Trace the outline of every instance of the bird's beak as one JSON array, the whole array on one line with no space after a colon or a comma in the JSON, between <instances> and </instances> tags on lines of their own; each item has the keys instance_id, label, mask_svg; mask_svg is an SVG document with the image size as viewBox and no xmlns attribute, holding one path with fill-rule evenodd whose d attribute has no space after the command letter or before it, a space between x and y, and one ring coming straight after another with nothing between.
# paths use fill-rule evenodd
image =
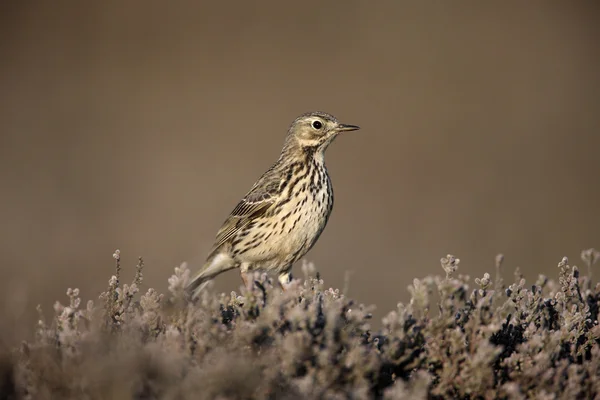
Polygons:
<instances>
[{"instance_id":1,"label":"bird's beak","mask_svg":"<svg viewBox=\"0 0 600 400\"><path fill-rule=\"evenodd\" d=\"M338 125L338 129L340 132L347 131L352 131L359 130L360 128L359 126L346 124L340 124Z\"/></svg>"}]
</instances>

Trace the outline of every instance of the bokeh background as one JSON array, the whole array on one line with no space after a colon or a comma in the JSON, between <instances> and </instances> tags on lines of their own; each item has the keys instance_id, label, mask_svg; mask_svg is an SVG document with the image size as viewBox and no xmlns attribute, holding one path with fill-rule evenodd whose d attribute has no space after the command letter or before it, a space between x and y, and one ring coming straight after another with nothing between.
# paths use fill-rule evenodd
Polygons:
<instances>
[{"instance_id":1,"label":"bokeh background","mask_svg":"<svg viewBox=\"0 0 600 400\"><path fill-rule=\"evenodd\" d=\"M505 277L509 279L518 265L529 280L541 273L557 276L556 263L565 255L578 264L581 249L600 246L600 72L600 8L595 2L378 2L354 1L178 2L113 0L100 2L5 2L0 5L0 287L3 321L13 327L34 325L36 303L51 313L53 300L63 299L67 287L80 287L85 299L96 297L113 273L113 250L122 249L124 281L130 281L138 255L146 258L145 284L164 291L173 268L183 261L200 262L210 248L219 225L260 174L277 158L289 123L304 111L323 110L363 129L340 137L328 150L327 161L336 192L336 204L327 229L307 258L315 263L329 286L342 287L349 272L349 294L361 302L376 304L378 318L408 296L406 288L413 278L442 273L438 259L450 252L461 258L461 272L479 276L493 268L496 253L506 255ZM241 285L237 272L218 277L217 290L230 291Z\"/></svg>"}]
</instances>

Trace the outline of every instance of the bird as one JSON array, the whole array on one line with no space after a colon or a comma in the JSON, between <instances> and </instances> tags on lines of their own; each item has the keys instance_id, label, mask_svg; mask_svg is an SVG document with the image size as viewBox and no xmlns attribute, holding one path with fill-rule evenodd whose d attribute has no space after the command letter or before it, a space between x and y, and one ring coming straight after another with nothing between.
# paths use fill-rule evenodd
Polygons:
<instances>
[{"instance_id":1,"label":"bird","mask_svg":"<svg viewBox=\"0 0 600 400\"><path fill-rule=\"evenodd\" d=\"M323 112L310 112L301 115L294 120L289 127L279 158L256 182L228 216L217 233L214 244L203 266L192 278L186 288L193 299L199 294L209 281L226 271L238 268L244 285L249 288L251 276L255 270L277 275L278 282L284 291L291 280L292 265L305 255L316 243L328 222L334 203L333 187L325 163L325 153L328 147L340 133L358 130L359 126L340 123L333 115Z\"/></svg>"}]
</instances>

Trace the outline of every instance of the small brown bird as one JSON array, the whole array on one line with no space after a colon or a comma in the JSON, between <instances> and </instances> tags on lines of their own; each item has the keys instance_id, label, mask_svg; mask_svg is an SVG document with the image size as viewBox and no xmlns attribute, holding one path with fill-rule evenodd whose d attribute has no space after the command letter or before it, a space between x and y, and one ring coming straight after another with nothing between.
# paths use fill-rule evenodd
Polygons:
<instances>
[{"instance_id":1,"label":"small brown bird","mask_svg":"<svg viewBox=\"0 0 600 400\"><path fill-rule=\"evenodd\" d=\"M196 296L210 279L221 273L239 267L242 279L247 288L249 283L249 273L256 270L276 274L283 288L289 282L292 265L309 251L318 239L326 225L332 209L334 200L332 185L325 165L324 154L328 146L341 132L358 130L359 126L342 124L333 116L322 112L311 112L299 116L290 126L280 157L259 179L231 213L218 232L215 243L204 265L188 286L189 293Z\"/></svg>"}]
</instances>

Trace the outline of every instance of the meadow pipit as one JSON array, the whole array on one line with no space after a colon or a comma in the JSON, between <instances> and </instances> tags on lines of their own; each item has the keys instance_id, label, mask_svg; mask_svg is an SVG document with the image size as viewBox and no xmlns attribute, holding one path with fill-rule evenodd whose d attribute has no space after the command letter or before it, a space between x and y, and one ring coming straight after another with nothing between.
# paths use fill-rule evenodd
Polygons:
<instances>
[{"instance_id":1,"label":"meadow pipit","mask_svg":"<svg viewBox=\"0 0 600 400\"><path fill-rule=\"evenodd\" d=\"M227 270L239 268L244 284L248 287L251 272L256 270L277 274L282 288L289 282L292 265L309 251L318 239L326 225L332 209L334 200L332 185L325 165L324 154L328 146L340 132L358 130L359 126L342 124L333 116L322 112L311 112L300 116L291 123L280 157L259 179L231 213L218 232L215 243L204 265L189 284L188 290L194 297L210 279Z\"/></svg>"}]
</instances>

